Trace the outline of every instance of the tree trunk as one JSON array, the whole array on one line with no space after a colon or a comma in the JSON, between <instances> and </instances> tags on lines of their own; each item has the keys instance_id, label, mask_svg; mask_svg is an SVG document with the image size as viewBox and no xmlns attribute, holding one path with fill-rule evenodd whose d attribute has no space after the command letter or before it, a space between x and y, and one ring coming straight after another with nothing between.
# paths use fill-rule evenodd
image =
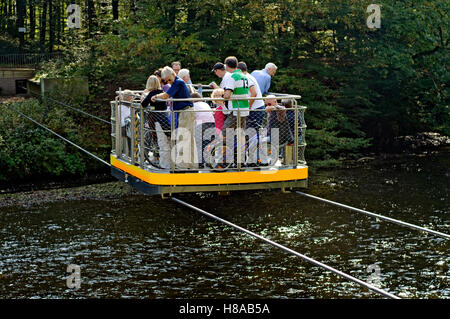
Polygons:
<instances>
[{"instance_id":1,"label":"tree trunk","mask_svg":"<svg viewBox=\"0 0 450 319\"><path fill-rule=\"evenodd\" d=\"M95 12L95 2L92 0L87 0L88 21L88 38L92 38L94 33L96 29L97 24Z\"/></svg>"},{"instance_id":2,"label":"tree trunk","mask_svg":"<svg viewBox=\"0 0 450 319\"><path fill-rule=\"evenodd\" d=\"M44 48L45 46L46 35L47 15L47 1L43 1L42 9L41 13L40 24L40 42L41 48Z\"/></svg>"},{"instance_id":3,"label":"tree trunk","mask_svg":"<svg viewBox=\"0 0 450 319\"><path fill-rule=\"evenodd\" d=\"M55 8L55 41L56 45L59 45L60 43L61 29L62 20L61 22L61 5L62 7L60 0L58 0L56 5Z\"/></svg>"},{"instance_id":4,"label":"tree trunk","mask_svg":"<svg viewBox=\"0 0 450 319\"><path fill-rule=\"evenodd\" d=\"M112 24L113 34L117 35L118 33L118 31L116 29L116 23L115 23L119 18L119 0L112 0L112 10L113 22Z\"/></svg>"},{"instance_id":5,"label":"tree trunk","mask_svg":"<svg viewBox=\"0 0 450 319\"><path fill-rule=\"evenodd\" d=\"M53 51L54 41L54 32L55 27L54 22L55 22L55 18L53 14L53 0L46 0L48 1L49 15L49 47L48 45L49 52L52 52Z\"/></svg>"},{"instance_id":6,"label":"tree trunk","mask_svg":"<svg viewBox=\"0 0 450 319\"><path fill-rule=\"evenodd\" d=\"M113 20L118 20L119 18L119 0L112 0L112 10Z\"/></svg>"},{"instance_id":7,"label":"tree trunk","mask_svg":"<svg viewBox=\"0 0 450 319\"><path fill-rule=\"evenodd\" d=\"M0 3L0 16L3 17L7 17L7 15L5 11L6 6L6 2L2 0ZM3 31L5 26L4 19L0 19L0 30Z\"/></svg>"},{"instance_id":8,"label":"tree trunk","mask_svg":"<svg viewBox=\"0 0 450 319\"><path fill-rule=\"evenodd\" d=\"M35 15L35 9L34 2L33 0L29 0L29 13L30 27L29 34L30 40L34 40L35 38L35 30L36 26Z\"/></svg>"},{"instance_id":9,"label":"tree trunk","mask_svg":"<svg viewBox=\"0 0 450 319\"><path fill-rule=\"evenodd\" d=\"M132 21L136 21L136 5L135 0L130 0L130 16Z\"/></svg>"},{"instance_id":10,"label":"tree trunk","mask_svg":"<svg viewBox=\"0 0 450 319\"><path fill-rule=\"evenodd\" d=\"M15 16L14 15L12 3L12 0L9 0L7 8L8 8L6 17L7 16L8 17L7 26L7 30L9 34L12 34L13 32L13 24L11 22L11 17Z\"/></svg>"},{"instance_id":11,"label":"tree trunk","mask_svg":"<svg viewBox=\"0 0 450 319\"><path fill-rule=\"evenodd\" d=\"M16 0L17 21L16 22L16 29L14 33L19 35L18 36L20 41L20 47L23 48L24 44L24 32L19 32L19 28L23 28L24 26L25 19L26 15L26 11L25 0Z\"/></svg>"},{"instance_id":12,"label":"tree trunk","mask_svg":"<svg viewBox=\"0 0 450 319\"><path fill-rule=\"evenodd\" d=\"M102 34L105 34L110 30L108 29L109 25L106 21L110 22L109 21L109 19L105 17L109 16L108 15L108 11L107 10L108 4L105 0L101 0L99 4L100 8L100 12L99 12L101 17L104 17L107 19L101 19L104 21L99 21L100 30Z\"/></svg>"}]
</instances>

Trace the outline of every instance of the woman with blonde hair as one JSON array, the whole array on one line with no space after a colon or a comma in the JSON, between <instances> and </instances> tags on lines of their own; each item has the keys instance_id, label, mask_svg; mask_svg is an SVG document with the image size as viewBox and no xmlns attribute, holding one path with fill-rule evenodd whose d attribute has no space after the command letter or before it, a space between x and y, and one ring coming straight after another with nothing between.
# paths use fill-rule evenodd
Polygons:
<instances>
[{"instance_id":1,"label":"woman with blonde hair","mask_svg":"<svg viewBox=\"0 0 450 319\"><path fill-rule=\"evenodd\" d=\"M155 110L166 110L167 108L166 103L164 102L152 102L151 99L153 96L162 92L161 87L160 81L156 75L151 75L147 80L146 84L146 88L143 93L141 97L141 103L143 107L147 107L148 105L156 107L155 108Z\"/></svg>"},{"instance_id":2,"label":"woman with blonde hair","mask_svg":"<svg viewBox=\"0 0 450 319\"><path fill-rule=\"evenodd\" d=\"M150 75L147 81L143 96L146 94L145 98L143 98L141 103L144 108L151 106L155 109L149 112L148 122L150 131L155 132L159 150L159 166L164 169L170 168L170 131L171 129L168 116L167 106L166 102L152 101L152 97L163 92L160 81L156 75ZM155 138L155 133L153 133L151 138Z\"/></svg>"}]
</instances>

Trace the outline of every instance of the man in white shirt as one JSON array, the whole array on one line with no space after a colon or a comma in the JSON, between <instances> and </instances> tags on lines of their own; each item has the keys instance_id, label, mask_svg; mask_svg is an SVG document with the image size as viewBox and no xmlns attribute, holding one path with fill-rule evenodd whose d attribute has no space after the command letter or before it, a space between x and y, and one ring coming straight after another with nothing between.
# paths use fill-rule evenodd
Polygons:
<instances>
[{"instance_id":1,"label":"man in white shirt","mask_svg":"<svg viewBox=\"0 0 450 319\"><path fill-rule=\"evenodd\" d=\"M214 66L212 70L212 72L214 72L217 77L221 78L221 81L220 86L213 82L210 83L209 86L215 89L221 88L225 91L225 83L227 83L231 77L231 73L227 72L224 64L220 62L217 62ZM226 115L230 114L231 112L228 108L228 103L226 103L224 108L223 108L222 112Z\"/></svg>"},{"instance_id":2,"label":"man in white shirt","mask_svg":"<svg viewBox=\"0 0 450 319\"><path fill-rule=\"evenodd\" d=\"M261 99L262 95L259 85L257 81L252 75L248 73L247 68L247 66L245 62L238 62L238 67L242 72L248 78L249 82L249 86L250 88L253 86L256 93L256 97ZM251 110L255 110L257 109L261 110L265 108L265 105L264 100L260 99L262 100L254 100L252 105L251 106ZM250 112L250 114L248 118L248 121L252 121L252 114L254 114L259 113L264 114L264 112ZM260 126L262 121L262 118L258 125ZM250 95L252 95L252 90L250 89Z\"/></svg>"},{"instance_id":3,"label":"man in white shirt","mask_svg":"<svg viewBox=\"0 0 450 319\"><path fill-rule=\"evenodd\" d=\"M212 71L219 77L223 79L220 86L225 92L224 97L226 99L233 97L237 98L254 97L257 95L253 84L250 85L247 78L238 67L238 61L236 57L230 56L225 59L225 65L217 62ZM227 129L237 128L237 116L240 115L240 128L245 130L247 117L249 114L249 110L252 106L254 100L242 100L236 100L228 102L223 109L223 113L227 116L222 129L222 133L226 141L227 147L232 147L234 143L233 140L233 136L228 136ZM241 140L240 149L242 150L245 143L245 136L243 134ZM241 162L244 162L244 152L241 152ZM217 84L211 82L210 86L217 88ZM244 131L241 130L242 135ZM227 161L232 159L226 159Z\"/></svg>"},{"instance_id":4,"label":"man in white shirt","mask_svg":"<svg viewBox=\"0 0 450 319\"><path fill-rule=\"evenodd\" d=\"M267 158L260 158L263 156L260 151L261 143L260 129L262 129L262 123L264 119L265 115L265 105L264 100L254 100L251 109L250 113L247 119L247 129L246 133L248 134L250 140L254 139L256 134L258 139L257 143L250 141L249 146L249 157L246 162L252 166L258 166L256 164L259 162L263 163L267 162ZM248 73L248 69L245 62L238 62L238 68L245 74L249 81L249 87L254 86L254 90L256 91L256 97L261 99L262 95L258 82L252 75Z\"/></svg>"}]
</instances>

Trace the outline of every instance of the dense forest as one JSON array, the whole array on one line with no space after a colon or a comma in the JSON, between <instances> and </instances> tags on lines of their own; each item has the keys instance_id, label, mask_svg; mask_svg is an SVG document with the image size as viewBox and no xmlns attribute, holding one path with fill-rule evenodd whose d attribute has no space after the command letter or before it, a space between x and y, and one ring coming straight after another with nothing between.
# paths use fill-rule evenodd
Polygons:
<instances>
[{"instance_id":1,"label":"dense forest","mask_svg":"<svg viewBox=\"0 0 450 319\"><path fill-rule=\"evenodd\" d=\"M118 87L142 89L148 76L156 69L177 60L190 70L194 82L208 83L216 78L210 71L213 64L232 54L248 64L250 70L263 68L268 61L278 65L278 71L272 80L272 91L302 95L302 104L307 106L307 160L317 167L333 164L344 158L357 157L368 151L377 152L390 150L394 136L433 131L450 136L449 89L449 44L450 4L448 0L418 1L376 1L381 9L380 28L369 28L373 12L367 9L374 1L358 0L233 0L229 1L167 0L83 0L0 0L0 54L34 52L58 52L60 58L40 65L37 77L62 77L85 76L89 79L90 96L80 101L71 98L71 102L108 119L110 107L108 102ZM0 179L16 174L24 177L36 174L55 174L42 163L23 169L24 161L13 152L20 144L33 143L28 134L38 134L54 140L45 133L29 133L38 130L30 124L18 124L18 119L2 110L4 115L0 122ZM46 105L40 118L62 134L75 138L85 147L107 158L110 129L53 105ZM41 144L38 152L30 145L30 157L49 157L45 152L51 150L62 168L58 174L67 173L80 174L89 168L83 155L74 155L75 151L56 142L49 142L46 150ZM16 106L37 113L43 102L29 101ZM73 24L75 11L66 10L71 3L79 5L81 18L79 28Z\"/></svg>"}]
</instances>

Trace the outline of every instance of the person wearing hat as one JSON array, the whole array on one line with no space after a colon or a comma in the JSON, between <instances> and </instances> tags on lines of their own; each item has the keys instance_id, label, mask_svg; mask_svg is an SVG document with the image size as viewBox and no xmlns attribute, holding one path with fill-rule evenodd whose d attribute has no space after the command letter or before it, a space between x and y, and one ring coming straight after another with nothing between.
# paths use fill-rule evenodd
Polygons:
<instances>
[{"instance_id":1,"label":"person wearing hat","mask_svg":"<svg viewBox=\"0 0 450 319\"><path fill-rule=\"evenodd\" d=\"M220 62L217 62L214 66L212 70L212 71L217 77L221 78L221 81L220 86L215 83L216 82L212 82L208 85L212 88L216 89L220 88L224 90L225 92L225 84L230 81L231 77L231 73L227 71L224 64ZM232 112L228 110L227 106L225 106L222 111L226 116Z\"/></svg>"},{"instance_id":2,"label":"person wearing hat","mask_svg":"<svg viewBox=\"0 0 450 319\"><path fill-rule=\"evenodd\" d=\"M214 68L210 71L212 72L218 77L222 80L220 86L215 83L216 82L211 82L209 85L211 88L216 89L222 88L223 89L224 80L227 77L231 76L231 73L227 72L224 64L220 62L218 62L212 67Z\"/></svg>"}]
</instances>

